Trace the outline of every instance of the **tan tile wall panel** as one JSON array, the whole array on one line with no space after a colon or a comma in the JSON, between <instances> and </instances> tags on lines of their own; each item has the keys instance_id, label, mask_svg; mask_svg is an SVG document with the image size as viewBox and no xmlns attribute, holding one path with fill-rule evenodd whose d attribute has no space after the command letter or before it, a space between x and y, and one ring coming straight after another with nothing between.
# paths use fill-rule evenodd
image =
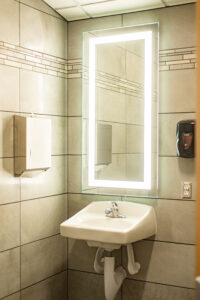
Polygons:
<instances>
[{"instance_id":1,"label":"tan tile wall panel","mask_svg":"<svg viewBox=\"0 0 200 300\"><path fill-rule=\"evenodd\" d=\"M66 99L68 63L66 59L67 23L45 3L40 0L23 0L19 1L8 0L0 2L0 145L0 229L0 299L14 300L25 299L58 299L55 294L60 293L60 300L66 300L67 296L66 270L67 254L66 240L59 238L59 225L66 218L67 210L67 103ZM14 176L14 148L13 137L14 125L13 118L14 114L29 116L32 112L38 116L52 118L52 156L53 166L46 172L32 178ZM35 264L31 266L32 260L31 253L35 253ZM21 296L21 289L25 286L27 287ZM28 288L33 282L35 287ZM53 261L49 263L52 257Z\"/></svg>"},{"instance_id":2,"label":"tan tile wall panel","mask_svg":"<svg viewBox=\"0 0 200 300\"><path fill-rule=\"evenodd\" d=\"M59 274L51 277L45 280L25 289L21 291L21 299L24 300L36 300L34 299L43 300L50 300L48 299L57 300L66 300L67 298L67 288L66 290L67 284L67 272L63 272Z\"/></svg>"}]
</instances>

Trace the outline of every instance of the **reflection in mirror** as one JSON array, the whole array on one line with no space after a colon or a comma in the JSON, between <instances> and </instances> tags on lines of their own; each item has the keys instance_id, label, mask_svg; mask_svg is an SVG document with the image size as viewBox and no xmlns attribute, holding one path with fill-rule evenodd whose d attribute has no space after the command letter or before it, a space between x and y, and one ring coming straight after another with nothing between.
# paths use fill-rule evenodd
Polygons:
<instances>
[{"instance_id":1,"label":"reflection in mirror","mask_svg":"<svg viewBox=\"0 0 200 300\"><path fill-rule=\"evenodd\" d=\"M83 67L84 71L83 94L83 146L82 169L82 192L93 193L116 194L147 196L156 196L157 186L157 102L158 40L158 23L140 26L120 28L102 31L96 31L84 33L83 47L84 51Z\"/></svg>"}]
</instances>

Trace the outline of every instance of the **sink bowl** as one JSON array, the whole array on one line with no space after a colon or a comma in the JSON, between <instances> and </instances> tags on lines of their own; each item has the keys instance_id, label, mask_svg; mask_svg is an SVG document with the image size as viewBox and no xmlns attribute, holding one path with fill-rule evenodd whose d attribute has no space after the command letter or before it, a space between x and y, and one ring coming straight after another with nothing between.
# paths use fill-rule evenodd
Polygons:
<instances>
[{"instance_id":1,"label":"sink bowl","mask_svg":"<svg viewBox=\"0 0 200 300\"><path fill-rule=\"evenodd\" d=\"M155 234L157 227L155 213L153 207L146 205L122 201L116 202L119 209L119 213L125 215L125 218L110 218L105 216L105 209L111 207L111 202L105 201L100 201L91 203L83 209L60 225L60 229L61 235L70 238L92 241L100 243L115 244L129 244L134 242L151 236Z\"/></svg>"}]
</instances>

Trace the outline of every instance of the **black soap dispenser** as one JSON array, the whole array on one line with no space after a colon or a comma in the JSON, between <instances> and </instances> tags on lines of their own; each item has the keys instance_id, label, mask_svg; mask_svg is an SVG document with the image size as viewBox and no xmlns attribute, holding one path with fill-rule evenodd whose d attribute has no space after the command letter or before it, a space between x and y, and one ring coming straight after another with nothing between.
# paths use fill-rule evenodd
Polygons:
<instances>
[{"instance_id":1,"label":"black soap dispenser","mask_svg":"<svg viewBox=\"0 0 200 300\"><path fill-rule=\"evenodd\" d=\"M182 120L177 123L176 138L176 144L177 152L177 156L187 158L193 158L194 156L194 144L195 124L195 120Z\"/></svg>"}]
</instances>

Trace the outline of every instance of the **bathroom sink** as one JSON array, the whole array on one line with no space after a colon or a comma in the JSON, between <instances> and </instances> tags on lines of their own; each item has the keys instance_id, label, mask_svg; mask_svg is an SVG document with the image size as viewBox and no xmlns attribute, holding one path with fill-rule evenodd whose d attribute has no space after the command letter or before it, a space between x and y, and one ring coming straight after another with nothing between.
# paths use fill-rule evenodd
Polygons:
<instances>
[{"instance_id":1,"label":"bathroom sink","mask_svg":"<svg viewBox=\"0 0 200 300\"><path fill-rule=\"evenodd\" d=\"M134 242L151 236L155 234L157 226L154 208L150 206L146 205L123 201L115 202L118 206L120 216L121 215L126 216L122 218L112 218L105 215L105 210L111 206L111 202L105 201L99 201L91 203L83 209L60 225L60 229L61 235L70 238L85 240L88 242L92 241L100 243L113 244L129 244Z\"/></svg>"}]
</instances>

